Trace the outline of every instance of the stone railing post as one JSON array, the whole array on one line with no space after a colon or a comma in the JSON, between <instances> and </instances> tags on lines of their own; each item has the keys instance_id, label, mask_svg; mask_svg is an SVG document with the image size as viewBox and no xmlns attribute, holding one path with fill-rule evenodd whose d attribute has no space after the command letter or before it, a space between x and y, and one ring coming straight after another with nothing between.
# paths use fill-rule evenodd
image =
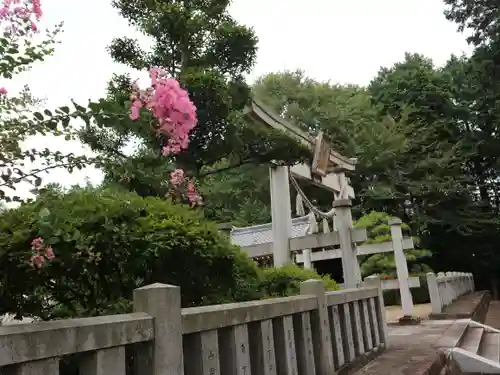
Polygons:
<instances>
[{"instance_id":1,"label":"stone railing post","mask_svg":"<svg viewBox=\"0 0 500 375\"><path fill-rule=\"evenodd\" d=\"M396 217L388 221L390 227L397 274L401 299L402 309L404 316L413 316L413 301L409 285L409 275L407 265L407 261L403 249L403 236L401 227L402 221Z\"/></svg>"},{"instance_id":2,"label":"stone railing post","mask_svg":"<svg viewBox=\"0 0 500 375\"><path fill-rule=\"evenodd\" d=\"M466 274L462 272L459 273L460 279L460 295L463 295L467 293L466 278Z\"/></svg>"},{"instance_id":3,"label":"stone railing post","mask_svg":"<svg viewBox=\"0 0 500 375\"><path fill-rule=\"evenodd\" d=\"M352 240L352 231L353 225L351 208L352 204L351 200L343 199L333 201L333 207L335 208L336 222L336 226L338 230L341 251L344 282L345 289L356 288L362 285L361 274L356 252L356 247Z\"/></svg>"},{"instance_id":4,"label":"stone railing post","mask_svg":"<svg viewBox=\"0 0 500 375\"><path fill-rule=\"evenodd\" d=\"M456 272L456 283L455 281L457 288L457 295L458 297L464 294L463 291L463 286L462 281L463 283L462 277L462 273L460 272Z\"/></svg>"},{"instance_id":5,"label":"stone railing post","mask_svg":"<svg viewBox=\"0 0 500 375\"><path fill-rule=\"evenodd\" d=\"M154 341L145 343L138 346L135 360L138 371L135 372L146 375L184 375L183 356L182 330L181 297L180 287L164 284L157 283L136 289L133 296L134 312L144 312L150 315L154 318Z\"/></svg>"},{"instance_id":6,"label":"stone railing post","mask_svg":"<svg viewBox=\"0 0 500 375\"><path fill-rule=\"evenodd\" d=\"M384 302L383 293L382 282L380 276L373 275L366 277L364 281L365 281L364 285L368 287L375 287L378 289L377 308L378 309L377 314L379 316L378 327L380 334L381 339L382 337L382 341L387 347L388 341L388 331L387 327L385 306Z\"/></svg>"},{"instance_id":7,"label":"stone railing post","mask_svg":"<svg viewBox=\"0 0 500 375\"><path fill-rule=\"evenodd\" d=\"M460 290L460 276L459 272L452 272L454 279L453 278L454 289L455 299L459 297L461 295Z\"/></svg>"},{"instance_id":8,"label":"stone railing post","mask_svg":"<svg viewBox=\"0 0 500 375\"><path fill-rule=\"evenodd\" d=\"M442 303L440 294L437 282L437 275L431 272L427 273L426 277L427 281L428 289L430 297L432 309L432 313L437 314L442 312Z\"/></svg>"},{"instance_id":9,"label":"stone railing post","mask_svg":"<svg viewBox=\"0 0 500 375\"><path fill-rule=\"evenodd\" d=\"M439 296L440 296L441 308L442 310L442 307L447 305L448 303L449 293L448 282L445 280L446 276L444 272L439 272L437 275L437 280Z\"/></svg>"},{"instance_id":10,"label":"stone railing post","mask_svg":"<svg viewBox=\"0 0 500 375\"><path fill-rule=\"evenodd\" d=\"M449 301L448 301L447 305L452 302L456 299L455 281L455 277L454 272L446 272L445 275L449 278L448 283L448 293L449 293L448 297Z\"/></svg>"},{"instance_id":11,"label":"stone railing post","mask_svg":"<svg viewBox=\"0 0 500 375\"><path fill-rule=\"evenodd\" d=\"M457 272L457 278L458 292L458 296L463 296L461 295L465 294L464 287L464 282L463 284L464 277L462 272Z\"/></svg>"},{"instance_id":12,"label":"stone railing post","mask_svg":"<svg viewBox=\"0 0 500 375\"><path fill-rule=\"evenodd\" d=\"M455 273L453 272L446 272L446 276L450 278L449 284L450 286L450 303L454 301L456 298L456 280Z\"/></svg>"},{"instance_id":13,"label":"stone railing post","mask_svg":"<svg viewBox=\"0 0 500 375\"><path fill-rule=\"evenodd\" d=\"M308 280L300 283L300 295L315 295L318 300L318 310L312 311L311 318L311 326L313 341L316 353L315 355L316 361L316 365L319 375L329 375L334 373L333 347L331 334L329 317L324 284L322 280Z\"/></svg>"}]
</instances>

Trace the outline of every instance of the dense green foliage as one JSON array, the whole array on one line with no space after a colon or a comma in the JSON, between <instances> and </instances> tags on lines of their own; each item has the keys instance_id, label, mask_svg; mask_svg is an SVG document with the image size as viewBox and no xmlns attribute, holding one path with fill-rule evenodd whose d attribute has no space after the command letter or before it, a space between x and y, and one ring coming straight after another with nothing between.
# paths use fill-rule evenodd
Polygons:
<instances>
[{"instance_id":1,"label":"dense green foliage","mask_svg":"<svg viewBox=\"0 0 500 375\"><path fill-rule=\"evenodd\" d=\"M280 297L298 294L300 290L300 282L312 279L323 280L326 289L331 291L340 289L337 283L328 276L320 276L314 270L301 268L294 264L290 264L279 268L267 268L262 271L261 289L264 296L271 297Z\"/></svg>"},{"instance_id":2,"label":"dense green foliage","mask_svg":"<svg viewBox=\"0 0 500 375\"><path fill-rule=\"evenodd\" d=\"M357 169L350 177L357 196L353 210L357 218L372 211L387 212L402 219L410 226L412 233L418 237L423 248L432 249L434 255L428 263L435 270L464 270L478 272L478 276L495 279L500 266L497 249L499 242L498 202L499 148L496 92L500 93L491 77L496 72L493 45L478 48L471 58L452 56L445 66L437 67L426 56L407 54L404 60L391 67L383 68L367 87L337 85L308 78L304 72L290 72L272 73L260 79L252 89L259 98L305 130L314 132L321 129L329 134L336 148L348 155L359 157ZM317 191L314 196L325 208L330 206L331 197Z\"/></svg>"},{"instance_id":3,"label":"dense green foliage","mask_svg":"<svg viewBox=\"0 0 500 375\"><path fill-rule=\"evenodd\" d=\"M86 188L75 188L66 193L56 186L45 190L34 203L24 204L20 208L2 212L0 216L0 267L0 295L2 302L0 313L13 312L28 316L37 316L44 319L68 316L86 316L129 311L133 288L157 282L179 285L182 291L183 305L188 306L230 302L297 294L300 282L309 279L323 279L329 290L337 289L337 283L328 277L322 277L311 270L304 270L294 265L281 268L260 270L250 259L217 230L215 224L204 219L199 213L179 204L153 197L145 198L123 190ZM39 236L54 249L56 258L38 269L29 264L31 240Z\"/></svg>"},{"instance_id":4,"label":"dense green foliage","mask_svg":"<svg viewBox=\"0 0 500 375\"><path fill-rule=\"evenodd\" d=\"M334 84L313 79L304 72L276 72L264 75L250 88L244 79L256 60L257 38L251 29L237 23L228 13L229 0L198 1L114 0L113 5L132 26L152 39L152 49L142 50L137 42L126 37L113 40L108 50L115 61L140 70L159 64L186 87L198 110L199 125L192 135L189 149L174 157L159 157L161 140L151 129L152 118L146 115L134 123L127 117L131 76L114 76L109 84L107 97L85 108L76 104L74 112L67 107L23 117L22 121L2 123L6 130L20 133L2 148L2 157L14 166L24 157L18 143L24 140L26 127L36 124L33 131L73 137L76 131L69 126L71 118L82 118L86 124L78 136L98 154L97 158L77 158L51 153L32 155L71 169L95 162L105 173L104 187L72 190L68 195L53 188L41 193L35 202L0 214L0 297L2 310L42 316L89 315L128 309L133 288L153 281L167 282L182 286L184 306L295 294L301 280L319 275L293 266L260 271L236 248L229 244L206 219L240 226L270 222L268 164L271 160L288 163L306 159L305 150L279 133L268 131L243 120L242 111L252 95L311 135L323 130L331 139L336 149L359 160L355 173L350 176L356 195L353 210L357 226L368 228L371 243L388 240L387 218L399 217L416 240L417 250L407 251L410 272L441 271L474 271L479 288L486 282L496 291L500 266L500 136L500 18L495 1L444 0L447 7L445 16L466 33L474 49L471 56L452 56L444 66L437 66L428 57L411 53L395 65L381 68L371 82L364 86ZM206 204L198 213L166 200L168 172L179 166L196 179ZM57 259L36 272L28 263L30 241L40 235L56 250ZM392 254L378 254L362 258L362 274L395 273ZM305 193L325 209L331 208L332 194L305 186ZM6 175L4 186L26 179L39 186L38 171L32 176L22 171L20 176ZM333 280L325 279L331 289L337 288Z\"/></svg>"},{"instance_id":5,"label":"dense green foliage","mask_svg":"<svg viewBox=\"0 0 500 375\"><path fill-rule=\"evenodd\" d=\"M365 228L369 239L363 244L376 244L391 241L391 230L388 222L391 217L388 213L372 212L358 219L354 225L357 228ZM378 274L397 278L394 254L392 253L380 253L363 256L358 258L360 265L361 273L363 278L374 274ZM410 249L404 251L408 265L409 272L414 275L419 274L424 274L431 271L430 267L423 262L432 255L429 250L421 249ZM408 236L410 228L407 224L403 223L402 228L404 237ZM413 237L415 245L418 247L418 238Z\"/></svg>"},{"instance_id":6,"label":"dense green foliage","mask_svg":"<svg viewBox=\"0 0 500 375\"><path fill-rule=\"evenodd\" d=\"M0 293L3 311L20 312L45 317L67 315L92 315L127 310L134 288L156 282L168 283L181 286L184 306L257 298L259 276L255 264L218 232L214 224L206 221L197 213L179 205L155 198L142 198L133 193L109 190L77 189L66 194L49 190L35 202L3 213L0 222ZM30 241L38 235L53 247L57 259L37 270L28 265Z\"/></svg>"},{"instance_id":7,"label":"dense green foliage","mask_svg":"<svg viewBox=\"0 0 500 375\"><path fill-rule=\"evenodd\" d=\"M206 217L220 223L230 222L236 226L246 226L271 222L269 176L269 168L266 164L259 166L244 166L237 169L233 169L222 173L211 175L204 178L200 188L202 195L206 197L204 211Z\"/></svg>"},{"instance_id":8,"label":"dense green foliage","mask_svg":"<svg viewBox=\"0 0 500 375\"><path fill-rule=\"evenodd\" d=\"M252 94L289 120L313 134L322 129L329 135L337 149L359 159L357 170L350 178L357 195L353 212L358 218L372 211L385 212L402 219L419 239L422 247L434 251L428 265L437 271L456 270L473 271L495 286L500 265L499 248L500 167L499 148L500 68L499 17L494 1L444 0L447 6L446 17L467 33L474 48L471 56L451 57L445 66L437 66L426 56L408 53L403 60L391 66L382 68L369 84L362 86L332 84L311 79L303 72L273 72L258 80L252 88ZM254 224L269 220L269 201L266 165L253 166L253 162L261 163L280 155L289 162L300 158L299 154L285 151L282 143L269 141L270 134L256 133L258 128L245 125L238 113L251 94L242 80L242 74L250 69L255 58L256 40L252 30L236 24L227 13L228 1L168 3L121 0L114 3L117 9L137 28L153 38L155 47L149 52L142 51L136 43L125 38L115 40L110 47L111 54L117 61L142 69L152 63L171 67L171 72L185 83L201 111L199 129L193 136L193 149L176 160L157 160L157 141L141 135L147 124L127 128L128 124L115 122L103 133L90 129L86 141L113 161L105 165L107 178L143 195L163 196L164 171L174 162L194 171L199 177L208 176L200 182L206 201L205 216L218 221L231 221L238 225ZM121 107L125 102L122 89L131 81L126 76L112 81L108 102ZM128 140L138 138L144 140L132 158L119 154ZM307 193L325 208L331 204L331 195L312 189ZM225 43L229 48L222 50L216 48ZM221 125L214 130L212 119ZM245 167L230 171L241 163ZM213 174L212 169L226 172ZM242 90L231 91L235 85Z\"/></svg>"},{"instance_id":9,"label":"dense green foliage","mask_svg":"<svg viewBox=\"0 0 500 375\"><path fill-rule=\"evenodd\" d=\"M126 119L111 122L106 119L98 119L87 126L81 134L81 139L106 160L102 164L108 182L117 183L143 196L155 196L164 197L167 189L165 182L168 172L176 167L184 169L189 175L201 178L221 169L225 170L248 164L257 165L273 160L291 162L305 157L304 149L281 133L250 124L243 120L242 111L250 99L250 90L243 77L251 70L256 57L257 39L252 29L237 23L227 11L230 1L218 0L204 2L189 0L179 2L139 0L114 0L113 5L132 26L152 39L153 44L151 50L143 50L136 40L124 37L114 39L108 49L113 60L135 69L146 70L153 66L161 66L188 90L190 98L196 106L198 122L190 137L190 147L173 158L159 158L161 138L151 133L151 117L146 115L133 125ZM107 98L100 103L104 108L124 112L128 112L130 88L134 77L121 75L113 77L109 84Z\"/></svg>"}]
</instances>

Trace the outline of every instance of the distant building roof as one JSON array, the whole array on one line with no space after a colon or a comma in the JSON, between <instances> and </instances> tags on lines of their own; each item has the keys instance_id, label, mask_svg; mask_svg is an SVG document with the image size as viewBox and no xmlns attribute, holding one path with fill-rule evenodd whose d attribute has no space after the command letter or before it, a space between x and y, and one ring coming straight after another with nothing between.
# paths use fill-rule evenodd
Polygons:
<instances>
[{"instance_id":1,"label":"distant building roof","mask_svg":"<svg viewBox=\"0 0 500 375\"><path fill-rule=\"evenodd\" d=\"M248 227L238 228L234 227L231 231L231 242L234 244L242 247L256 245L273 242L272 233L272 223L267 223ZM309 223L309 219L307 215L302 217L294 218L292 220L292 238L306 236Z\"/></svg>"}]
</instances>

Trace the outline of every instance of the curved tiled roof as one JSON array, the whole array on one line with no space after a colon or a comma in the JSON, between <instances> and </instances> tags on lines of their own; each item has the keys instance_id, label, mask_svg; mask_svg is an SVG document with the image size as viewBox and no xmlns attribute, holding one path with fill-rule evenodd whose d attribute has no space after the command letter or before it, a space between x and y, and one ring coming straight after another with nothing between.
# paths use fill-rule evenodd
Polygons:
<instances>
[{"instance_id":1,"label":"curved tiled roof","mask_svg":"<svg viewBox=\"0 0 500 375\"><path fill-rule=\"evenodd\" d=\"M248 227L238 228L234 227L231 231L231 241L232 243L241 247L264 244L265 243L273 243L272 232L272 223L267 223ZM291 238L306 236L309 223L309 216L302 216L304 217L292 218L292 234Z\"/></svg>"}]
</instances>

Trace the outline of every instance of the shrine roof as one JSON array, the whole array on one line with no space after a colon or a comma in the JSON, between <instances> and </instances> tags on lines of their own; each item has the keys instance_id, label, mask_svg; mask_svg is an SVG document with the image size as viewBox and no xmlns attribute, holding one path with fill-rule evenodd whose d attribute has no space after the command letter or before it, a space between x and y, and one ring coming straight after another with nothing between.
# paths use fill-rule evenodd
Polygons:
<instances>
[{"instance_id":1,"label":"shrine roof","mask_svg":"<svg viewBox=\"0 0 500 375\"><path fill-rule=\"evenodd\" d=\"M272 223L239 228L235 227L231 230L231 242L235 245L242 247L256 245L273 242L272 227ZM308 216L292 218L292 234L291 238L306 236L309 223L309 219Z\"/></svg>"}]
</instances>

